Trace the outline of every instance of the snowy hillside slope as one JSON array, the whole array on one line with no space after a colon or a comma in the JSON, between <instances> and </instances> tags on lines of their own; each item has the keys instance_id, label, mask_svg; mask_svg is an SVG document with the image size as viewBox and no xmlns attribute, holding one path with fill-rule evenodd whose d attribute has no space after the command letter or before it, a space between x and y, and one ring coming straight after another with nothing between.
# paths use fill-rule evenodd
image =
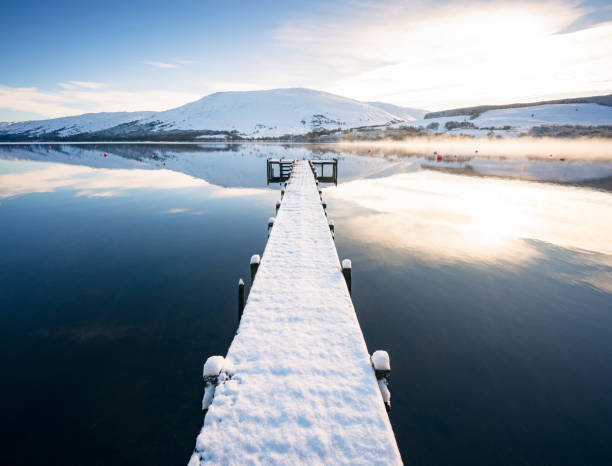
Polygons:
<instances>
[{"instance_id":1,"label":"snowy hillside slope","mask_svg":"<svg viewBox=\"0 0 612 466\"><path fill-rule=\"evenodd\" d=\"M425 110L413 108L399 106L387 103L381 102L365 102L370 105L377 107L398 117L406 121L417 120L423 119L428 112Z\"/></svg>"},{"instance_id":2,"label":"snowy hillside slope","mask_svg":"<svg viewBox=\"0 0 612 466\"><path fill-rule=\"evenodd\" d=\"M364 126L383 125L390 122L402 120L402 118L379 107L329 93L301 88L259 91L221 92L209 95L199 100L174 109L158 113L140 121L138 125L151 125L154 131L183 130L203 130L236 132L239 136L256 137L272 137L290 134L302 134L324 129L346 129Z\"/></svg>"},{"instance_id":3,"label":"snowy hillside slope","mask_svg":"<svg viewBox=\"0 0 612 466\"><path fill-rule=\"evenodd\" d=\"M432 123L435 132L440 133L460 134L472 136L485 136L489 135L512 136L528 133L530 129L539 126L567 125L594 126L612 125L612 107L593 103L584 104L563 104L541 105L529 107L500 109L485 111L475 118L465 115L448 116L416 120L394 125L396 127L401 126L428 127L432 128Z\"/></svg>"},{"instance_id":4,"label":"snowy hillside slope","mask_svg":"<svg viewBox=\"0 0 612 466\"><path fill-rule=\"evenodd\" d=\"M149 116L155 112L142 111L144 112L123 112L101 113L91 113L75 116L65 117L46 120L40 120L10 123L0 123L0 135L5 134L23 134L32 137L53 133L61 137L67 137L79 134L99 131L119 125L136 121Z\"/></svg>"}]
</instances>

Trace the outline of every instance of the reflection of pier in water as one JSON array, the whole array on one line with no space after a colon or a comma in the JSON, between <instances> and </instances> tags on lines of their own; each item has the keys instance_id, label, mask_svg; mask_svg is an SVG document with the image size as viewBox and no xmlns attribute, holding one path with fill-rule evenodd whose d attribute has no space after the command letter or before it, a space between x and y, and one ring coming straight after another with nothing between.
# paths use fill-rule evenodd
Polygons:
<instances>
[{"instance_id":1,"label":"reflection of pier in water","mask_svg":"<svg viewBox=\"0 0 612 466\"><path fill-rule=\"evenodd\" d=\"M294 159L277 159L267 158L267 183L285 182L289 179L291 168L294 162ZM338 161L337 157L332 159L328 159L310 160L311 166L316 170L317 180L322 183L332 183L337 184L338 165ZM331 169L331 173L326 173L326 167L328 167L327 172Z\"/></svg>"}]
</instances>

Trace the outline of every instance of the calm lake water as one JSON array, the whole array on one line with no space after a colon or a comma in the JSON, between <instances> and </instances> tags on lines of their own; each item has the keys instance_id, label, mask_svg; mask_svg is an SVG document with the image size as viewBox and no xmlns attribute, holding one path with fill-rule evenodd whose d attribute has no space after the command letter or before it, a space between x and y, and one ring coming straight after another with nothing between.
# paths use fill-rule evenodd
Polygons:
<instances>
[{"instance_id":1,"label":"calm lake water","mask_svg":"<svg viewBox=\"0 0 612 466\"><path fill-rule=\"evenodd\" d=\"M338 185L324 188L330 218L335 219L338 254L353 260L353 299L369 350L387 349L392 363L392 423L405 464L588 464L612 464L612 192L609 187L612 163L478 157L458 160L371 152L342 153L331 146L317 147L266 145L40 145L0 146L0 362L3 371L0 463L8 465L186 464L201 426L202 365L207 356L226 353L237 325L236 282L249 276L249 257L264 250L268 220L279 197L278 186L266 186L266 157L340 157Z\"/></svg>"}]
</instances>

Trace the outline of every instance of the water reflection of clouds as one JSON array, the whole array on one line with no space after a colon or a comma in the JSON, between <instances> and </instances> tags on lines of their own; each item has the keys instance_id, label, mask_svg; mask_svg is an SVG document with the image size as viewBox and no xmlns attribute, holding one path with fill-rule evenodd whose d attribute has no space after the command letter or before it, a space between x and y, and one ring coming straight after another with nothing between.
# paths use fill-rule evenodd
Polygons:
<instances>
[{"instance_id":1,"label":"water reflection of clouds","mask_svg":"<svg viewBox=\"0 0 612 466\"><path fill-rule=\"evenodd\" d=\"M261 193L262 189L225 188L214 186L203 180L183 173L165 169L103 169L76 165L56 164L40 164L28 162L29 170L0 174L0 200L30 193L47 193L66 188L74 189L76 197L112 197L120 195L123 191L135 189L144 189L167 190L191 188L207 188L207 192L211 197L220 198L246 196Z\"/></svg>"},{"instance_id":2,"label":"water reflection of clouds","mask_svg":"<svg viewBox=\"0 0 612 466\"><path fill-rule=\"evenodd\" d=\"M377 243L394 248L406 249L437 263L466 262L501 262L524 264L541 255L531 239L572 250L588 252L589 262L599 268L596 277L580 277L601 289L612 286L609 260L612 255L612 194L590 189L504 179L467 177L429 171L422 171L385 178L353 181L329 190L327 195L355 204L368 210L342 220L348 230L362 241Z\"/></svg>"}]
</instances>

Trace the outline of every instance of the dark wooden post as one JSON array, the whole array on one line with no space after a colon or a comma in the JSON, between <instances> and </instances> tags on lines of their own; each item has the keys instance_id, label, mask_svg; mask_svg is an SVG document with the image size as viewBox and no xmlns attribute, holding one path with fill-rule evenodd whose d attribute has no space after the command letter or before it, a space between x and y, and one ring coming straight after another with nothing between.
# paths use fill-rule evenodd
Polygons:
<instances>
[{"instance_id":1,"label":"dark wooden post","mask_svg":"<svg viewBox=\"0 0 612 466\"><path fill-rule=\"evenodd\" d=\"M260 257L257 253L251 257L250 261L251 283L251 287L253 286L254 280L260 264Z\"/></svg>"},{"instance_id":2,"label":"dark wooden post","mask_svg":"<svg viewBox=\"0 0 612 466\"><path fill-rule=\"evenodd\" d=\"M330 219L328 223L330 231L332 235L332 238L335 238L335 228L334 221Z\"/></svg>"},{"instance_id":3,"label":"dark wooden post","mask_svg":"<svg viewBox=\"0 0 612 466\"><path fill-rule=\"evenodd\" d=\"M327 203L324 201L322 201L322 206L325 214L327 217Z\"/></svg>"},{"instance_id":4,"label":"dark wooden post","mask_svg":"<svg viewBox=\"0 0 612 466\"><path fill-rule=\"evenodd\" d=\"M238 287L238 321L240 322L243 312L245 305L245 285L243 280L239 278Z\"/></svg>"},{"instance_id":5,"label":"dark wooden post","mask_svg":"<svg viewBox=\"0 0 612 466\"><path fill-rule=\"evenodd\" d=\"M279 209L281 205L281 203L282 202L278 201L276 203L276 214L278 214Z\"/></svg>"},{"instance_id":6,"label":"dark wooden post","mask_svg":"<svg viewBox=\"0 0 612 466\"><path fill-rule=\"evenodd\" d=\"M371 359L372 364L379 387L383 401L388 412L390 411L391 407L390 399L391 395L389 390L390 382L390 365L389 356L387 352L383 350L377 350L372 354Z\"/></svg>"},{"instance_id":7,"label":"dark wooden post","mask_svg":"<svg viewBox=\"0 0 612 466\"><path fill-rule=\"evenodd\" d=\"M269 236L273 227L275 221L275 217L270 217L268 221L268 236Z\"/></svg>"},{"instance_id":8,"label":"dark wooden post","mask_svg":"<svg viewBox=\"0 0 612 466\"><path fill-rule=\"evenodd\" d=\"M346 282L348 290L350 295L352 295L352 289L351 285L352 279L351 275L352 273L352 263L350 259L344 259L342 262L342 272Z\"/></svg>"}]
</instances>

